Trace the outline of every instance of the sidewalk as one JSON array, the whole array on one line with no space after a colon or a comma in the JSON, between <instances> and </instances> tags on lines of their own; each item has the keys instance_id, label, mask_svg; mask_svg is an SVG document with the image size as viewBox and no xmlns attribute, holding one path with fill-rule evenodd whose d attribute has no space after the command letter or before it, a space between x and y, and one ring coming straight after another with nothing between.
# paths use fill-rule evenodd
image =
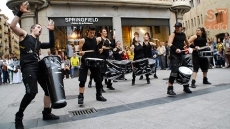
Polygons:
<instances>
[{"instance_id":1,"label":"sidewalk","mask_svg":"<svg viewBox=\"0 0 230 129\"><path fill-rule=\"evenodd\" d=\"M230 129L230 69L211 69L208 74L208 78L212 85L202 85L202 73L198 72L197 83L197 88L192 90L193 94L187 94L183 92L183 86L176 84L174 85L177 95L174 97L170 97L166 94L167 88L167 81L162 79L169 78L170 71L164 70L158 70L157 74L159 78L154 80L151 75L151 84L146 84L146 80L141 80L137 77L135 86L131 86L131 74L126 75L127 81L121 81L112 84L117 89L114 91L110 91L105 87L106 92L102 95L107 98L107 102L98 102L95 95L96 91L94 82L92 88L86 87L84 105L80 107L77 103L78 87L79 83L77 78L64 80L67 100L67 106L61 109L53 110L53 113L60 116L60 120L54 121L42 121L43 99L44 94L41 88L39 86L39 92L36 97L26 110L23 121L26 129L32 128L37 129L96 129L94 128L103 129L180 129L226 129ZM23 84L15 84L13 85L0 85L0 129L14 129L14 116L19 107L19 103L25 93ZM71 116L70 111L87 109L90 108L95 108L97 112L78 116Z\"/></svg>"}]
</instances>

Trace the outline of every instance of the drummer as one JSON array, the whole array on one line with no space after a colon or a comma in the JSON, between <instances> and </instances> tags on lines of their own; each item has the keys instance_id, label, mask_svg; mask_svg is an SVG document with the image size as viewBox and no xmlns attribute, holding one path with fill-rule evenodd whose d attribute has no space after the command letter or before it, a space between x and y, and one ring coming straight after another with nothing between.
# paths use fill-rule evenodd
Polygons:
<instances>
[{"instance_id":1,"label":"drummer","mask_svg":"<svg viewBox=\"0 0 230 129\"><path fill-rule=\"evenodd\" d=\"M110 45L111 44L110 40L106 38L107 36L107 32L105 28L102 28L101 31L101 37L98 37L98 38L100 42L98 45L99 49L102 52L99 54L99 58L100 58L106 61L106 59L109 59L109 55ZM108 79L108 83L106 79L105 78L106 85L107 83L107 88L110 90L115 90L114 86L113 88L112 85L111 79ZM101 68L100 73L101 71L101 75L102 81L105 75L105 73L107 69L107 65L105 63L105 67ZM88 87L90 88L92 83L92 79L93 77L91 73L90 78L90 79ZM103 88L102 86L102 92L105 92Z\"/></svg>"},{"instance_id":2,"label":"drummer","mask_svg":"<svg viewBox=\"0 0 230 129\"><path fill-rule=\"evenodd\" d=\"M137 36L133 38L133 45L131 46L134 50L134 61L137 60L146 58L144 56L143 47L141 43L140 44L139 39ZM132 78L133 76L132 82L133 87L135 84L135 80L136 76L133 70ZM144 75L146 76L147 84L150 84L149 74Z\"/></svg>"},{"instance_id":3,"label":"drummer","mask_svg":"<svg viewBox=\"0 0 230 129\"><path fill-rule=\"evenodd\" d=\"M207 37L205 29L202 27L198 27L196 31L196 35L193 35L189 40L192 44L190 46L191 48L195 48L196 50L194 50L192 54L193 70L191 86L192 88L196 88L195 81L199 68L201 68L201 69L203 73L203 84L212 84L208 81L207 74L209 66L209 63L208 58L199 57L198 51L195 51L200 49L198 48L201 47L208 46L206 45L207 41ZM206 48L206 50L211 50L208 48Z\"/></svg>"},{"instance_id":4,"label":"drummer","mask_svg":"<svg viewBox=\"0 0 230 129\"><path fill-rule=\"evenodd\" d=\"M98 50L98 44L100 41L100 39L99 38L95 38L95 34L96 30L94 26L90 25L89 27L88 25L88 36L80 40L79 45L79 53L82 57L81 60L81 64L79 72L79 82L80 80L79 89L78 104L83 104L84 102L84 97L85 83L87 78L88 70L88 68L93 75L94 79L94 80L96 83L96 100L99 101L107 101L102 95L101 91L102 85L102 81L101 76L97 76L100 75L100 69L98 68L92 67L88 67L85 63L85 59L88 58L98 58L98 54L102 52ZM83 52L90 50L91 50L94 52Z\"/></svg>"},{"instance_id":5,"label":"drummer","mask_svg":"<svg viewBox=\"0 0 230 129\"><path fill-rule=\"evenodd\" d=\"M152 47L156 45L155 43L151 42L150 41L150 35L147 31L144 35L143 49L144 53L144 57L147 58L151 58L153 61L152 48ZM156 74L156 66L155 69L154 78L158 78ZM141 75L140 78L141 81L143 79L143 75Z\"/></svg>"},{"instance_id":6,"label":"drummer","mask_svg":"<svg viewBox=\"0 0 230 129\"><path fill-rule=\"evenodd\" d=\"M17 24L24 13L28 13L29 11L28 12L27 8L29 4L28 1L27 1L21 4L19 11L15 16L10 25L10 27L14 33L18 36L19 36L20 48L20 64L22 72L23 80L23 84L24 82L26 92L20 104L19 110L18 111L15 116L15 128L18 129L24 129L24 126L22 121L24 114L24 112L27 107L35 97L38 92L38 90L37 83L38 81L45 93L44 94L44 109L42 113L43 115L43 120L55 120L59 119L59 117L51 113L51 103L48 90L45 83L39 70L39 50L40 48L45 49L54 47L54 23L51 19L47 27L49 31L49 43L41 43L38 39L42 32L42 26L39 24L35 24L31 26L30 30L30 34L29 34L24 30L18 27Z\"/></svg>"},{"instance_id":7,"label":"drummer","mask_svg":"<svg viewBox=\"0 0 230 129\"><path fill-rule=\"evenodd\" d=\"M182 32L182 23L178 22L173 26L175 27L175 31L169 36L168 44L170 48L170 62L172 65L171 71L169 79L168 86L167 94L172 95L176 95L176 94L173 89L173 84L176 78L177 78L179 65L182 63L182 58L183 54L181 50L185 49L184 48L184 40L185 42L187 47L189 47L189 42L185 34L185 33ZM184 85L184 92L188 93L192 93L193 92L189 89L189 85Z\"/></svg>"}]
</instances>

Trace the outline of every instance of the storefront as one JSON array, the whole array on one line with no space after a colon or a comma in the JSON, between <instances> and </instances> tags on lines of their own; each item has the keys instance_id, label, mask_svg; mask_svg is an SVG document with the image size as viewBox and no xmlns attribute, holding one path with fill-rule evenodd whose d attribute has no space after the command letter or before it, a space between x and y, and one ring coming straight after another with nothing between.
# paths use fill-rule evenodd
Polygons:
<instances>
[{"instance_id":1,"label":"storefront","mask_svg":"<svg viewBox=\"0 0 230 129\"><path fill-rule=\"evenodd\" d=\"M47 23L47 19L52 19L55 23L55 34L56 44L55 48L58 50L63 51L66 49L66 45L70 43L76 45L78 40L86 35L86 25L92 24L97 27L97 32L96 36L99 36L99 30L103 27L107 28L108 36L111 40L114 34L116 41L120 40L123 46L130 46L133 36L133 32L139 32L141 41L143 39L143 35L145 32L149 32L152 38L156 38L162 41L167 41L169 33L173 30L173 25L176 21L175 13L171 12L169 8L173 5L171 0L160 0L144 2L140 4L140 1L136 0L131 1L129 0L122 0L110 1L102 0L101 2L95 1L85 1L81 0L77 1L73 0L68 0L68 2L57 0L51 0L47 4L46 2L42 4L43 0L36 0L35 3L30 3L31 6L36 3L42 7L42 9L33 10L35 15L31 13L26 16L24 14L21 20L21 27L28 32L30 31L30 27L32 22L41 24L44 29ZM48 32L45 28L43 33L40 37L41 41L45 42L49 41L48 36ZM9 5L13 7L15 3L10 0ZM46 52L42 51L43 55L47 55Z\"/></svg>"}]
</instances>

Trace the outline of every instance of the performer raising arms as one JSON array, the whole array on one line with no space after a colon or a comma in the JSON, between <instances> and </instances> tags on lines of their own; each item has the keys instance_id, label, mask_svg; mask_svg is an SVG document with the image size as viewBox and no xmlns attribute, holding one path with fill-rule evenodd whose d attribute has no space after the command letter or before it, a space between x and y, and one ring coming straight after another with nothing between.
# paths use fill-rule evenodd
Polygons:
<instances>
[{"instance_id":1,"label":"performer raising arms","mask_svg":"<svg viewBox=\"0 0 230 129\"><path fill-rule=\"evenodd\" d=\"M28 34L25 30L23 30L15 25L19 22L20 18L23 14L23 13L27 13L29 12L27 8L29 4L26 0L20 7L20 10L14 18L11 23L10 26L14 33L19 36L20 54L20 64L22 72L23 80L25 86L26 92L20 104L19 110L16 114L15 123L15 128L18 129L24 129L24 127L22 121L24 115L23 114L26 108L35 97L38 91L37 82L40 84L45 93L44 100L43 120L54 120L59 119L59 117L52 114L51 111L50 105L51 103L48 90L45 83L42 78L45 75L40 75L39 68L39 58L38 53L40 48L47 49L45 48L50 48L54 46L54 23L51 19L47 27L49 31L49 33L50 43L41 43L38 39L38 38L41 34L42 30L42 28L40 24L36 24L32 26L31 27L30 32L32 33Z\"/></svg>"},{"instance_id":2,"label":"performer raising arms","mask_svg":"<svg viewBox=\"0 0 230 129\"><path fill-rule=\"evenodd\" d=\"M143 47L139 42L139 38L138 37L134 37L133 40L133 45L131 46L134 50L134 62L135 60L144 59L144 54ZM135 85L135 80L136 76L134 72L133 71L132 77L133 77L132 81L132 85ZM145 74L147 82L147 84L150 84L149 74Z\"/></svg>"},{"instance_id":3,"label":"performer raising arms","mask_svg":"<svg viewBox=\"0 0 230 129\"><path fill-rule=\"evenodd\" d=\"M199 47L202 47L207 46L207 39L206 33L204 28L198 27L196 31L196 35L193 35L189 40L190 44L191 43L190 47L193 48L197 49L195 50L194 50L192 54L193 70L191 86L192 88L196 88L195 81L199 68L201 68L201 69L203 73L203 84L211 84L209 81L208 83L207 74L209 66L208 58L200 57L199 58L199 54L197 50L201 51L210 50L209 48L203 49L204 50L199 50Z\"/></svg>"},{"instance_id":4,"label":"performer raising arms","mask_svg":"<svg viewBox=\"0 0 230 129\"><path fill-rule=\"evenodd\" d=\"M177 22L174 27L175 27L175 31L169 37L168 44L170 48L170 61L172 65L171 71L169 79L168 86L167 94L172 95L176 95L176 94L173 90L173 84L177 76L178 72L179 65L183 62L182 58L183 54L181 50L185 49L184 48L184 40L185 42L187 47L189 47L189 42L185 34L185 33L182 32L182 24L179 22ZM189 85L184 85L184 92L188 93L192 93L193 92L189 89Z\"/></svg>"},{"instance_id":5,"label":"performer raising arms","mask_svg":"<svg viewBox=\"0 0 230 129\"><path fill-rule=\"evenodd\" d=\"M79 74L79 82L80 80L79 89L78 104L83 104L84 98L83 93L84 95L85 86L86 78L87 80L88 69L90 69L90 71L94 78L94 80L96 83L96 100L101 101L106 101L106 100L102 95L101 91L102 85L102 79L100 75L100 68L94 67L90 67L86 65L85 59L88 58L97 58L99 54L98 51L98 46L97 46L100 41L99 38L95 38L95 34L96 30L94 26L89 26L88 29L88 36L80 40L79 45L79 54L82 56L80 69ZM92 50L93 52L85 52L83 51L88 51L86 50ZM101 50L100 53L102 52Z\"/></svg>"},{"instance_id":6,"label":"performer raising arms","mask_svg":"<svg viewBox=\"0 0 230 129\"><path fill-rule=\"evenodd\" d=\"M150 41L150 35L148 32L144 34L144 40L143 45L144 57L147 58L152 58L153 59L152 51L152 47L156 45L155 43L151 42ZM158 78L156 74L156 66L155 69L154 78ZM141 75L140 78L141 81L143 79L143 75Z\"/></svg>"}]
</instances>

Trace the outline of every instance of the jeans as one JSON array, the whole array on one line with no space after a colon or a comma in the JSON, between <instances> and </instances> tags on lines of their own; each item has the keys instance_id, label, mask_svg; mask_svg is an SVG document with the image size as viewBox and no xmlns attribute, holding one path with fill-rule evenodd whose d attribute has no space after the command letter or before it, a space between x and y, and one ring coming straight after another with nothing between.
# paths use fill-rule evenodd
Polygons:
<instances>
[{"instance_id":1,"label":"jeans","mask_svg":"<svg viewBox=\"0 0 230 129\"><path fill-rule=\"evenodd\" d=\"M74 70L79 70L79 67L77 66L72 66L71 69L71 76L74 77Z\"/></svg>"}]
</instances>

